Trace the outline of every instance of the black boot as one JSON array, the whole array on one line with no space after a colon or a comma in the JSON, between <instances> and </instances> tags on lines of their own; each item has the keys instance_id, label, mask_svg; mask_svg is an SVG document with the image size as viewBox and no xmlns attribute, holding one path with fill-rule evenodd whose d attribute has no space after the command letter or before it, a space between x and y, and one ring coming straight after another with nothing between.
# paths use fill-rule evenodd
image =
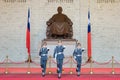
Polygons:
<instances>
[{"instance_id":1,"label":"black boot","mask_svg":"<svg viewBox=\"0 0 120 80\"><path fill-rule=\"evenodd\" d=\"M77 76L80 76L80 72L77 72Z\"/></svg>"},{"instance_id":2,"label":"black boot","mask_svg":"<svg viewBox=\"0 0 120 80\"><path fill-rule=\"evenodd\" d=\"M42 77L46 76L45 75L45 72L42 72Z\"/></svg>"},{"instance_id":3,"label":"black boot","mask_svg":"<svg viewBox=\"0 0 120 80\"><path fill-rule=\"evenodd\" d=\"M58 77L60 80L61 76L61 73L58 73Z\"/></svg>"}]
</instances>

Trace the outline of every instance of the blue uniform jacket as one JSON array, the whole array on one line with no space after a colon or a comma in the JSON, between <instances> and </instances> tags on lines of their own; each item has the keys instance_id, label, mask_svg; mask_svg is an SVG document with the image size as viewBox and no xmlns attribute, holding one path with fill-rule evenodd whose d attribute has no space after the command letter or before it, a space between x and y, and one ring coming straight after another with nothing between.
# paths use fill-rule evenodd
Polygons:
<instances>
[{"instance_id":1,"label":"blue uniform jacket","mask_svg":"<svg viewBox=\"0 0 120 80\"><path fill-rule=\"evenodd\" d=\"M81 60L82 54L82 53L84 50L80 48L81 49L76 48L73 53L73 56L77 61L78 57L80 61Z\"/></svg>"},{"instance_id":2,"label":"blue uniform jacket","mask_svg":"<svg viewBox=\"0 0 120 80\"><path fill-rule=\"evenodd\" d=\"M54 51L53 57L57 59L63 59L64 57L63 50L64 52L65 46L64 48L61 44L61 46L56 46L55 50ZM60 53L62 54L59 54Z\"/></svg>"},{"instance_id":3,"label":"blue uniform jacket","mask_svg":"<svg viewBox=\"0 0 120 80\"><path fill-rule=\"evenodd\" d=\"M42 60L47 60L48 58L47 54L48 54L49 49L45 48L42 47L39 52L39 57L40 55Z\"/></svg>"}]
</instances>

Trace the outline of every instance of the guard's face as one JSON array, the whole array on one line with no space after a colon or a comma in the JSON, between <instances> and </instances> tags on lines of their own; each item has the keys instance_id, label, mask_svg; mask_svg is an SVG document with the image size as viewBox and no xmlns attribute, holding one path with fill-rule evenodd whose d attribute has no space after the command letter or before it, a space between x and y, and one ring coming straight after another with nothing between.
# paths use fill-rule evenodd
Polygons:
<instances>
[{"instance_id":1,"label":"guard's face","mask_svg":"<svg viewBox=\"0 0 120 80\"><path fill-rule=\"evenodd\" d=\"M47 47L47 44L44 44L43 47Z\"/></svg>"},{"instance_id":2,"label":"guard's face","mask_svg":"<svg viewBox=\"0 0 120 80\"><path fill-rule=\"evenodd\" d=\"M78 44L78 48L81 48L80 44L79 46Z\"/></svg>"},{"instance_id":3,"label":"guard's face","mask_svg":"<svg viewBox=\"0 0 120 80\"><path fill-rule=\"evenodd\" d=\"M60 43L59 41L58 45L62 45L61 41Z\"/></svg>"}]
</instances>

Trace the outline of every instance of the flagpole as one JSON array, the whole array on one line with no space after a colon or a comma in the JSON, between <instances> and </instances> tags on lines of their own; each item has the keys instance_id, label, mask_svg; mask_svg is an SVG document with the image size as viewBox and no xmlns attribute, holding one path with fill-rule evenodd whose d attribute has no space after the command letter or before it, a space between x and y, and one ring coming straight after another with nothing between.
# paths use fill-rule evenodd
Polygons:
<instances>
[{"instance_id":1,"label":"flagpole","mask_svg":"<svg viewBox=\"0 0 120 80\"><path fill-rule=\"evenodd\" d=\"M88 4L88 9L90 9L90 0L87 1L89 1Z\"/></svg>"},{"instance_id":2,"label":"flagpole","mask_svg":"<svg viewBox=\"0 0 120 80\"><path fill-rule=\"evenodd\" d=\"M28 59L24 62L32 63L31 55L28 55Z\"/></svg>"},{"instance_id":3,"label":"flagpole","mask_svg":"<svg viewBox=\"0 0 120 80\"><path fill-rule=\"evenodd\" d=\"M28 18L27 25L26 38L26 46L28 53L28 58L25 62L31 63L32 62L30 50L30 8L28 8Z\"/></svg>"},{"instance_id":4,"label":"flagpole","mask_svg":"<svg viewBox=\"0 0 120 80\"><path fill-rule=\"evenodd\" d=\"M88 63L92 62L91 58L92 58L91 54L92 56L92 51L91 46L92 48L91 43L91 27L90 18L91 20L90 15L90 0L88 0L88 40L87 38L88 42L88 46L87 44L88 48L88 60L87 61Z\"/></svg>"}]
</instances>

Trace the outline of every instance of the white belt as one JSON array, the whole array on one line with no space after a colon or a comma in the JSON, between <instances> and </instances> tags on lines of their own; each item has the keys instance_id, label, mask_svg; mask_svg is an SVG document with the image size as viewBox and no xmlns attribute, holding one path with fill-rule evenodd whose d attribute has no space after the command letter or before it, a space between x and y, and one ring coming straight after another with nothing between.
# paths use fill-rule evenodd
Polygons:
<instances>
[{"instance_id":1,"label":"white belt","mask_svg":"<svg viewBox=\"0 0 120 80\"><path fill-rule=\"evenodd\" d=\"M82 56L80 55L75 55L78 56Z\"/></svg>"},{"instance_id":2,"label":"white belt","mask_svg":"<svg viewBox=\"0 0 120 80\"><path fill-rule=\"evenodd\" d=\"M48 54L43 54L40 56L46 56Z\"/></svg>"},{"instance_id":3,"label":"white belt","mask_svg":"<svg viewBox=\"0 0 120 80\"><path fill-rule=\"evenodd\" d=\"M62 52L58 52L60 53L56 53L58 54L62 54Z\"/></svg>"}]
</instances>

